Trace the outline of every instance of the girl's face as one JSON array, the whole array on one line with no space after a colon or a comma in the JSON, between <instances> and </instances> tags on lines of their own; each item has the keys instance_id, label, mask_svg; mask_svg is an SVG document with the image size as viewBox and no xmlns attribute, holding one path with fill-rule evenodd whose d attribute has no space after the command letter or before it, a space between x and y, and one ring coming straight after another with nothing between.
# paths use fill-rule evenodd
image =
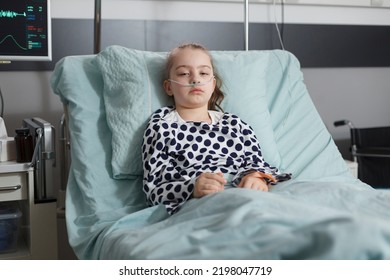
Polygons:
<instances>
[{"instance_id":1,"label":"girl's face","mask_svg":"<svg viewBox=\"0 0 390 280\"><path fill-rule=\"evenodd\" d=\"M208 102L214 90L216 83L210 58L208 54L202 50L187 48L175 51L173 63L169 73L169 80L164 81L164 88L167 94L174 97L176 109L192 109L205 107L207 110L208 106Z\"/></svg>"}]
</instances>

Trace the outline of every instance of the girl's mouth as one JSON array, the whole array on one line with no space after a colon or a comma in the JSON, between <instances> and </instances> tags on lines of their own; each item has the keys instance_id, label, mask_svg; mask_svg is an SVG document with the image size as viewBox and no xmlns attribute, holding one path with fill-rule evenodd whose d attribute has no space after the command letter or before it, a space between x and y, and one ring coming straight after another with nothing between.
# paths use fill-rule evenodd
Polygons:
<instances>
[{"instance_id":1,"label":"girl's mouth","mask_svg":"<svg viewBox=\"0 0 390 280\"><path fill-rule=\"evenodd\" d=\"M204 91L199 88L194 88L190 90L190 93L204 93L202 92Z\"/></svg>"}]
</instances>

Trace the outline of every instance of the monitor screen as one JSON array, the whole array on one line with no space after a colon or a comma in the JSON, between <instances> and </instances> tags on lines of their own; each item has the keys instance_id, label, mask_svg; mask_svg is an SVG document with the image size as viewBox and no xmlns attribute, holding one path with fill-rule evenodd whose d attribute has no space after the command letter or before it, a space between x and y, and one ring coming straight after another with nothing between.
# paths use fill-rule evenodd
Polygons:
<instances>
[{"instance_id":1,"label":"monitor screen","mask_svg":"<svg viewBox=\"0 0 390 280\"><path fill-rule=\"evenodd\" d=\"M50 5L50 0L0 0L0 61L51 61L51 28Z\"/></svg>"}]
</instances>

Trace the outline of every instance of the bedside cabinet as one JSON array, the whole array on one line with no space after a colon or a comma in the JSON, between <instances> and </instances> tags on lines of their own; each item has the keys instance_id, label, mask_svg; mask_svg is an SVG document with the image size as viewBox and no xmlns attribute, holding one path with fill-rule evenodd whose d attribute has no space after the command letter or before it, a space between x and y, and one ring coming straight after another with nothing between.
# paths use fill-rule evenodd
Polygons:
<instances>
[{"instance_id":1,"label":"bedside cabinet","mask_svg":"<svg viewBox=\"0 0 390 280\"><path fill-rule=\"evenodd\" d=\"M53 259L57 259L57 229L56 202L52 201L43 203L35 203L34 194L34 169L27 164L10 161L11 162L0 162L0 204L7 204L11 203L16 206L21 213L16 247L9 252L0 253L0 259L35 259L40 260ZM0 224L0 226L4 226L4 224Z\"/></svg>"}]
</instances>

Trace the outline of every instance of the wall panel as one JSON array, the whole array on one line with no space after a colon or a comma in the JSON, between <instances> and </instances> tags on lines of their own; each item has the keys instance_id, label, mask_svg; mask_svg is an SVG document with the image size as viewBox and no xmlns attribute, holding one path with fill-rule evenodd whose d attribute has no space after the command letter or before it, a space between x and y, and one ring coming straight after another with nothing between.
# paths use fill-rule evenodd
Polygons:
<instances>
[{"instance_id":1,"label":"wall panel","mask_svg":"<svg viewBox=\"0 0 390 280\"><path fill-rule=\"evenodd\" d=\"M279 25L283 36L285 48L297 56L303 67L390 67L390 26L356 25L287 24ZM113 44L144 50L155 51L167 51L178 44L185 42L199 42L214 50L244 50L244 28L242 23L228 22L155 21L151 20L128 20L108 19L102 21L102 49ZM9 65L0 65L2 71L52 70L56 62L61 58L68 55L93 54L93 19L53 19L52 25L53 33L53 62L14 62ZM263 50L280 48L275 26L271 23L250 23L249 49Z\"/></svg>"}]
</instances>

